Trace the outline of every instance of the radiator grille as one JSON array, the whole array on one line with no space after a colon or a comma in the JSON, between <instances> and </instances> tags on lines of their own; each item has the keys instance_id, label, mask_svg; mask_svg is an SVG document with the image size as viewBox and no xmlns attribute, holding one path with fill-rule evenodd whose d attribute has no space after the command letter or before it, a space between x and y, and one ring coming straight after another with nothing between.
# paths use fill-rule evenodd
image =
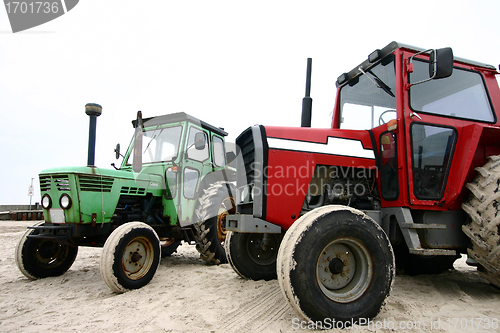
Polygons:
<instances>
[{"instance_id":1,"label":"radiator grille","mask_svg":"<svg viewBox=\"0 0 500 333\"><path fill-rule=\"evenodd\" d=\"M40 186L40 190L41 192L50 191L51 187L51 177L47 175L41 175L39 176Z\"/></svg>"},{"instance_id":2,"label":"radiator grille","mask_svg":"<svg viewBox=\"0 0 500 333\"><path fill-rule=\"evenodd\" d=\"M68 175L57 175L52 177L53 179L53 181L56 187L59 191L70 191L70 188L69 179Z\"/></svg>"},{"instance_id":3,"label":"radiator grille","mask_svg":"<svg viewBox=\"0 0 500 333\"><path fill-rule=\"evenodd\" d=\"M146 191L146 189L145 188L129 187L122 187L120 194L135 195L144 195Z\"/></svg>"},{"instance_id":4,"label":"radiator grille","mask_svg":"<svg viewBox=\"0 0 500 333\"><path fill-rule=\"evenodd\" d=\"M251 129L250 128L242 134L238 138L236 143L240 150L243 160L244 168L238 165L237 168L238 172L242 172L239 170L244 170L245 175L246 184L250 184L254 183L255 167L254 163L255 159L255 146L253 138ZM239 187L245 184L238 184ZM242 179L239 180L242 181Z\"/></svg>"},{"instance_id":5,"label":"radiator grille","mask_svg":"<svg viewBox=\"0 0 500 333\"><path fill-rule=\"evenodd\" d=\"M92 176L84 176L80 175L79 178L80 189L83 191L96 192L111 192L114 181L114 179L110 177Z\"/></svg>"}]
</instances>

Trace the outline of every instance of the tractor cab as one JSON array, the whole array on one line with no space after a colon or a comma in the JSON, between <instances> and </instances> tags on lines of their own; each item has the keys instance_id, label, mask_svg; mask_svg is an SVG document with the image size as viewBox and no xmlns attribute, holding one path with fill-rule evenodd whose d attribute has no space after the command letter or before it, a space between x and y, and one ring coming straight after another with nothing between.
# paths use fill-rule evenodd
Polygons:
<instances>
[{"instance_id":1,"label":"tractor cab","mask_svg":"<svg viewBox=\"0 0 500 333\"><path fill-rule=\"evenodd\" d=\"M451 49L425 50L393 42L384 48L371 53L366 61L348 73L343 74L336 80L339 91L338 105L331 127L340 129L369 130L374 141L380 175L380 189L383 206L411 206L418 209L427 209L431 207L443 207L449 209L459 209L462 200L458 200L466 182L474 177L474 167L484 164L484 150L477 151L476 156L464 152L463 145L469 146L474 132L476 136L488 136L481 133L497 122L487 87L494 79L495 67L463 59L454 59ZM484 142L494 154L500 153L497 143L484 137Z\"/></svg>"},{"instance_id":2,"label":"tractor cab","mask_svg":"<svg viewBox=\"0 0 500 333\"><path fill-rule=\"evenodd\" d=\"M224 138L227 134L223 129L213 126L185 113L175 113L156 117L134 120L132 123L135 129L135 133L123 158L120 170L137 172L139 174L155 174L164 176L165 184L158 184L158 188L163 188L163 198L164 216L169 216L172 225L177 224L177 218L181 226L192 224L194 218L194 209L201 191L216 179L230 179L234 173L234 169L229 168L226 162L226 156Z\"/></svg>"}]
</instances>

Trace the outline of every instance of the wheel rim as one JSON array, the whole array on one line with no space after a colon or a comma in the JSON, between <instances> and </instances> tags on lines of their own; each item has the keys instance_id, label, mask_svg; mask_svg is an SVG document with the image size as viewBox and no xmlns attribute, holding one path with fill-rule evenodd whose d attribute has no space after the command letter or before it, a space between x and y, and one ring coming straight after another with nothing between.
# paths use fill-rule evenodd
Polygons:
<instances>
[{"instance_id":1,"label":"wheel rim","mask_svg":"<svg viewBox=\"0 0 500 333\"><path fill-rule=\"evenodd\" d=\"M223 246L227 233L227 231L225 227L227 215L235 213L235 207L236 207L234 199L232 197L228 197L224 199L219 207L217 215L217 235L220 242Z\"/></svg>"},{"instance_id":2,"label":"wheel rim","mask_svg":"<svg viewBox=\"0 0 500 333\"><path fill-rule=\"evenodd\" d=\"M320 253L316 266L316 273L318 285L325 296L336 302L343 303L351 302L362 296L369 286L371 282L373 274L373 265L371 257L365 246L357 240L350 238L340 238L329 243Z\"/></svg>"},{"instance_id":3,"label":"wheel rim","mask_svg":"<svg viewBox=\"0 0 500 333\"><path fill-rule=\"evenodd\" d=\"M154 259L154 247L151 241L145 237L137 237L126 245L122 259L122 267L127 277L132 280L138 280L147 274L152 266Z\"/></svg>"},{"instance_id":4,"label":"wheel rim","mask_svg":"<svg viewBox=\"0 0 500 333\"><path fill-rule=\"evenodd\" d=\"M175 238L163 238L165 239L161 239L160 242L161 247L164 248L168 247L175 243Z\"/></svg>"},{"instance_id":5,"label":"wheel rim","mask_svg":"<svg viewBox=\"0 0 500 333\"><path fill-rule=\"evenodd\" d=\"M259 265L266 266L271 264L276 261L279 245L275 237L271 234L270 243L265 247L263 243L264 234L249 234L246 245L247 245L247 253L250 259L255 263Z\"/></svg>"},{"instance_id":6,"label":"wheel rim","mask_svg":"<svg viewBox=\"0 0 500 333\"><path fill-rule=\"evenodd\" d=\"M63 246L55 242L51 241L44 240L38 245L36 253L36 258L39 264L46 267L50 266L54 266L59 264L60 259L64 259L65 255L67 255L64 250Z\"/></svg>"}]
</instances>

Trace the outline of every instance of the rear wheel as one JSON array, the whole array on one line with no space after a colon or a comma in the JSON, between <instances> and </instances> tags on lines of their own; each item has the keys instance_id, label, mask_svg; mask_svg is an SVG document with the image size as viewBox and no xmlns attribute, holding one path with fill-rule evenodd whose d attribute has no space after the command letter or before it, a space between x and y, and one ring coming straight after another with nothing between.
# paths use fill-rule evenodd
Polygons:
<instances>
[{"instance_id":1,"label":"rear wheel","mask_svg":"<svg viewBox=\"0 0 500 333\"><path fill-rule=\"evenodd\" d=\"M63 245L49 239L38 239L28 238L29 235L37 235L38 231L34 229L28 229L22 236L16 247L16 252L15 261L20 271L28 278L33 279L49 277L62 275L71 267L75 260L78 252L78 246ZM44 224L44 221L35 225L36 226Z\"/></svg>"},{"instance_id":2,"label":"rear wheel","mask_svg":"<svg viewBox=\"0 0 500 333\"><path fill-rule=\"evenodd\" d=\"M129 222L117 228L107 239L103 248L100 267L102 277L107 286L112 290L119 293L134 289L138 289L149 283L153 277L159 264L160 258L160 241L155 231L147 224L140 222Z\"/></svg>"},{"instance_id":3,"label":"rear wheel","mask_svg":"<svg viewBox=\"0 0 500 333\"><path fill-rule=\"evenodd\" d=\"M470 221L462 227L463 232L472 240L472 247L468 250L468 254L477 261L480 266L479 273L492 284L500 288L500 194L500 156L488 156L488 162L482 167L475 168L478 174L474 181L468 184L467 187L471 192L468 202L462 204L462 208L467 212L470 217Z\"/></svg>"},{"instance_id":4,"label":"rear wheel","mask_svg":"<svg viewBox=\"0 0 500 333\"><path fill-rule=\"evenodd\" d=\"M199 222L194 225L196 236L196 248L200 254L201 258L208 263L213 264L222 264L227 263L226 252L224 248L224 244L227 232L225 228L226 216L236 212L236 208L234 196L236 191L235 187L230 183L220 181L214 184L204 191L204 195L199 200L195 213Z\"/></svg>"},{"instance_id":5,"label":"rear wheel","mask_svg":"<svg viewBox=\"0 0 500 333\"><path fill-rule=\"evenodd\" d=\"M324 206L307 213L294 223L285 235L279 250L277 263L279 284L287 300L294 310L306 320L321 321L329 318L347 325L352 323L363 324L360 320L371 319L377 315L390 291L395 271L394 257L391 245L384 231L370 218L361 212L345 206Z\"/></svg>"},{"instance_id":6,"label":"rear wheel","mask_svg":"<svg viewBox=\"0 0 500 333\"><path fill-rule=\"evenodd\" d=\"M242 233L237 233L229 232L226 238L225 248L228 260L235 272L242 277L254 280L269 280L276 279L276 263L277 255L281 238L281 234Z\"/></svg>"}]
</instances>

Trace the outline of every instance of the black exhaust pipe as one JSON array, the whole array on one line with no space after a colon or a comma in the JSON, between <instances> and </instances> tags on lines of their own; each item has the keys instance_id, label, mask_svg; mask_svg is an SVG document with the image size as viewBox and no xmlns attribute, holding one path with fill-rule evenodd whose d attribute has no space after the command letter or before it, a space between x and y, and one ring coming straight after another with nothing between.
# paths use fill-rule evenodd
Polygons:
<instances>
[{"instance_id":1,"label":"black exhaust pipe","mask_svg":"<svg viewBox=\"0 0 500 333\"><path fill-rule=\"evenodd\" d=\"M302 112L301 127L311 127L312 105L312 98L310 97L311 81L312 58L308 58L307 61L306 85L306 89L305 96L302 102Z\"/></svg>"},{"instance_id":2,"label":"black exhaust pipe","mask_svg":"<svg viewBox=\"0 0 500 333\"><path fill-rule=\"evenodd\" d=\"M102 111L101 105L93 103L89 103L85 105L85 112L90 118L89 130L88 153L88 159L87 166L93 167L95 162L95 151L96 129L96 118L101 115Z\"/></svg>"}]
</instances>

